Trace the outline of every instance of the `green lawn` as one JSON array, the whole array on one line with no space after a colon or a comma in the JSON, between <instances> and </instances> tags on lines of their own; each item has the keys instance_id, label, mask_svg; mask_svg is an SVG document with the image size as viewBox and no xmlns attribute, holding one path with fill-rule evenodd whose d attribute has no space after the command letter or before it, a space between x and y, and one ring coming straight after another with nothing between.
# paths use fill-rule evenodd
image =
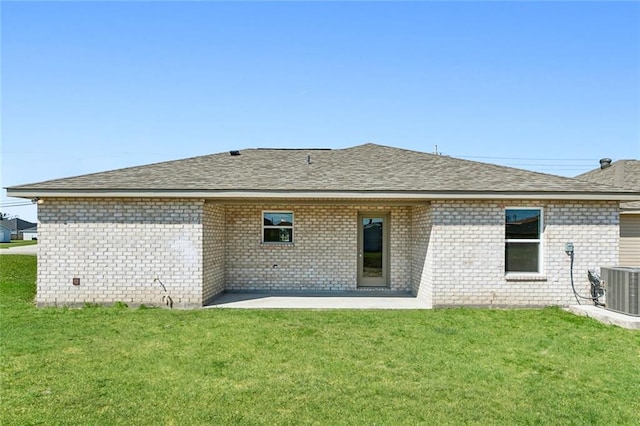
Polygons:
<instances>
[{"instance_id":1,"label":"green lawn","mask_svg":"<svg viewBox=\"0 0 640 426\"><path fill-rule=\"evenodd\" d=\"M37 240L12 240L11 242L7 243L0 243L0 249L6 249L12 247L24 246L37 244Z\"/></svg>"},{"instance_id":2,"label":"green lawn","mask_svg":"<svg viewBox=\"0 0 640 426\"><path fill-rule=\"evenodd\" d=\"M0 256L1 425L46 424L419 424L640 424L640 334L565 313L558 309L530 310L490 310L376 311L234 310L214 309L187 311L125 308L37 309L31 304L35 291L35 256Z\"/></svg>"}]
</instances>

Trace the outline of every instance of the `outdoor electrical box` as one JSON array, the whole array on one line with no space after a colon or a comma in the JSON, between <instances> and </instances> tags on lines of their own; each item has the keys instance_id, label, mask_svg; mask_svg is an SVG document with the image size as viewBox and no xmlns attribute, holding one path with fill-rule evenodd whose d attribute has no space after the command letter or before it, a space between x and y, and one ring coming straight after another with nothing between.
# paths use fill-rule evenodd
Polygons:
<instances>
[{"instance_id":1,"label":"outdoor electrical box","mask_svg":"<svg viewBox=\"0 0 640 426\"><path fill-rule=\"evenodd\" d=\"M568 254L570 254L574 252L574 246L572 242L569 242L565 243L565 252Z\"/></svg>"}]
</instances>

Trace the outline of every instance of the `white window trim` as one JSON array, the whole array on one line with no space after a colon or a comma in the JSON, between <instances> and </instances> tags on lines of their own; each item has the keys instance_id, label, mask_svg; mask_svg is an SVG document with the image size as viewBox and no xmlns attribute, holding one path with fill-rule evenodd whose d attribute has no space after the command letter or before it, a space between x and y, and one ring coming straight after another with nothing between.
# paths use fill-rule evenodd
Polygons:
<instances>
[{"instance_id":1,"label":"white window trim","mask_svg":"<svg viewBox=\"0 0 640 426\"><path fill-rule=\"evenodd\" d=\"M273 245L292 245L295 240L295 234L294 230L295 220L294 212L290 210L263 210L261 214L261 240L262 244ZM265 213L282 213L291 214L292 222L292 226L274 226L264 225L264 217ZM267 229L292 229L292 242L283 242L265 241L264 238L265 233L264 230Z\"/></svg>"},{"instance_id":2,"label":"white window trim","mask_svg":"<svg viewBox=\"0 0 640 426\"><path fill-rule=\"evenodd\" d=\"M539 277L544 276L545 271L544 266L544 259L544 207L526 206L511 206L509 207L505 207L503 214L503 218L506 218L506 213L509 210L537 210L540 212L539 239L509 239L505 237L505 242L504 246L506 251L506 243L538 243L538 272L510 272L506 271L506 258L505 261L505 275L507 278L520 277ZM506 219L505 220L503 231L506 231Z\"/></svg>"}]
</instances>

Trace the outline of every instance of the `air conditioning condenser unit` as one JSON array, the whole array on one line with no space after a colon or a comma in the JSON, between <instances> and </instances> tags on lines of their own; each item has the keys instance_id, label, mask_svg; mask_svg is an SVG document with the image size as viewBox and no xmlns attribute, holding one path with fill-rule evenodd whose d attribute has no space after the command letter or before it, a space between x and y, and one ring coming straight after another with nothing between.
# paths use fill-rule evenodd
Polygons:
<instances>
[{"instance_id":1,"label":"air conditioning condenser unit","mask_svg":"<svg viewBox=\"0 0 640 426\"><path fill-rule=\"evenodd\" d=\"M613 311L634 316L640 316L640 267L636 268L626 267L601 267L601 274L606 290L606 308Z\"/></svg>"}]
</instances>

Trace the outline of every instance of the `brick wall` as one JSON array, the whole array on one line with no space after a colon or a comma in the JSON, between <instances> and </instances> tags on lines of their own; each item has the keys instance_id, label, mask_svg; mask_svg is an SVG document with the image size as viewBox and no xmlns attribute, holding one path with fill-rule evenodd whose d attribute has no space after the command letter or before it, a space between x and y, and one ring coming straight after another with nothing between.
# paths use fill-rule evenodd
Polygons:
<instances>
[{"instance_id":1,"label":"brick wall","mask_svg":"<svg viewBox=\"0 0 640 426\"><path fill-rule=\"evenodd\" d=\"M411 290L411 262L410 257L411 207L384 207L329 205L248 205L241 204L226 206L226 290L290 290L346 291L357 289L357 257L358 249L357 232L359 211L376 212L388 212L390 220L390 281L392 290L407 292ZM262 214L263 210L285 210L294 212L294 245L262 244Z\"/></svg>"},{"instance_id":2,"label":"brick wall","mask_svg":"<svg viewBox=\"0 0 640 426\"><path fill-rule=\"evenodd\" d=\"M176 307L193 307L202 305L202 206L203 200L177 199L47 199L39 207L39 241L37 302L39 306L56 305L78 306L87 303L110 303L120 301L133 305L143 304L160 305L164 303L165 293L155 278L163 282ZM73 285L73 278L80 279L80 285Z\"/></svg>"},{"instance_id":3,"label":"brick wall","mask_svg":"<svg viewBox=\"0 0 640 426\"><path fill-rule=\"evenodd\" d=\"M39 207L38 306L122 302L130 304L162 305L169 294L177 307L198 307L223 290L304 290L333 291L357 290L358 212L388 212L390 223L390 281L392 290L414 292L428 307L463 305L514 306L565 305L575 303L569 280L569 258L564 252L564 242L573 242L575 247L574 277L579 292L588 294L587 269L617 264L618 220L617 202L517 201L433 201L429 204L412 206L230 204L226 205L189 199L45 199ZM543 273L538 277L504 275L504 208L542 207L544 216L543 253ZM294 245L269 245L262 242L262 210L285 210L294 212ZM166 294L155 279L159 278L167 288ZM80 278L80 285L73 286L73 278Z\"/></svg>"},{"instance_id":4,"label":"brick wall","mask_svg":"<svg viewBox=\"0 0 640 426\"><path fill-rule=\"evenodd\" d=\"M417 206L412 209L411 257L412 287L412 293L423 300L428 307L432 307L432 285L431 274L433 267L433 245L429 244L432 230L431 215L431 205Z\"/></svg>"},{"instance_id":5,"label":"brick wall","mask_svg":"<svg viewBox=\"0 0 640 426\"><path fill-rule=\"evenodd\" d=\"M618 227L617 203L607 202L537 202L523 200L506 203L500 201L470 202L432 201L432 225L429 251L433 250L432 270L430 276L433 302L434 306L480 305L485 306L521 306L566 305L575 303L570 282L570 259L564 251L564 242L573 242L575 246L574 276L577 289L582 294L588 294L589 285L586 275L588 269L617 263ZM543 253L543 273L535 279L524 275L505 277L504 268L504 208L542 207L544 216Z\"/></svg>"},{"instance_id":6,"label":"brick wall","mask_svg":"<svg viewBox=\"0 0 640 426\"><path fill-rule=\"evenodd\" d=\"M394 207L390 209L390 273L391 289L401 291L408 292L412 292L412 266L411 262L412 216L412 207Z\"/></svg>"},{"instance_id":7,"label":"brick wall","mask_svg":"<svg viewBox=\"0 0 640 426\"><path fill-rule=\"evenodd\" d=\"M225 215L225 210L224 205L207 202L204 204L203 215L203 279L202 299L204 304L209 302L225 289L225 252L226 248Z\"/></svg>"}]
</instances>

